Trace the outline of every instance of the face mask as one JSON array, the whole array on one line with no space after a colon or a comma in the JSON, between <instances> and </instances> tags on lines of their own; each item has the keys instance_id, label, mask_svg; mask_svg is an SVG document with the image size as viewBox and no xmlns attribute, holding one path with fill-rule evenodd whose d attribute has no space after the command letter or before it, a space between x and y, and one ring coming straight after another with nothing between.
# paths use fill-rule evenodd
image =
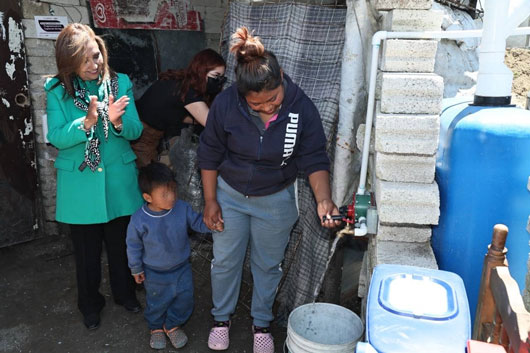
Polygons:
<instances>
[{"instance_id":1,"label":"face mask","mask_svg":"<svg viewBox=\"0 0 530 353\"><path fill-rule=\"evenodd\" d=\"M207 80L206 92L211 95L216 95L222 90L223 86L226 81L226 77L224 76L218 76L216 77L208 77Z\"/></svg>"}]
</instances>

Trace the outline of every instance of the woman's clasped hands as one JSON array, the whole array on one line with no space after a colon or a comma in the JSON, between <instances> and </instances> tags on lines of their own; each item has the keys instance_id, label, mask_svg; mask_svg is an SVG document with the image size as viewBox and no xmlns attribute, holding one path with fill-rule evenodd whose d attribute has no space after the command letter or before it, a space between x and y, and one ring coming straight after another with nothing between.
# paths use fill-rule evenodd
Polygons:
<instances>
[{"instance_id":1,"label":"woman's clasped hands","mask_svg":"<svg viewBox=\"0 0 530 353\"><path fill-rule=\"evenodd\" d=\"M116 129L121 129L122 123L121 117L125 113L125 109L128 105L130 101L129 97L125 95L121 97L115 101L113 95L109 95L109 100L108 117L110 121ZM85 118L84 125L85 129L89 129L93 126L97 124L98 117L98 113L97 109L99 104L97 96L90 96L90 101L86 117Z\"/></svg>"}]
</instances>

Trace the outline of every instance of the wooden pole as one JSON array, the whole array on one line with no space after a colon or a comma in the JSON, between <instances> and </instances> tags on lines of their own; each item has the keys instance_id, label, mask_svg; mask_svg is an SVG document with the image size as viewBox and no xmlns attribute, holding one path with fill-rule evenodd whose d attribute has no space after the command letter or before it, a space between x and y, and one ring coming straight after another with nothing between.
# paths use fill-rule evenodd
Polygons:
<instances>
[{"instance_id":1,"label":"wooden pole","mask_svg":"<svg viewBox=\"0 0 530 353\"><path fill-rule=\"evenodd\" d=\"M473 331L473 339L481 341L486 341L487 337L491 336L493 328L493 324L495 316L495 305L492 293L490 287L490 273L493 268L499 266L507 266L506 256L507 250L505 246L508 230L507 226L500 224L496 224L493 229L492 241L488 248L487 254L485 255L478 301Z\"/></svg>"}]
</instances>

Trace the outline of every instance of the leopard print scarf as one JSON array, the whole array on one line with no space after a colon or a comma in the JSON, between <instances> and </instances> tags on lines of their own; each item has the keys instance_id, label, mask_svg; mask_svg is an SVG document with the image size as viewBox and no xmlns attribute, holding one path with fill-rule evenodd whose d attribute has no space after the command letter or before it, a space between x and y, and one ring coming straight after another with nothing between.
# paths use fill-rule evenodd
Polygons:
<instances>
[{"instance_id":1,"label":"leopard print scarf","mask_svg":"<svg viewBox=\"0 0 530 353\"><path fill-rule=\"evenodd\" d=\"M116 75L110 79L106 79L102 83L104 86L104 96L103 101L99 102L97 107L98 117L102 123L104 132L105 140L108 140L109 121L110 122L108 114L109 104L109 98L110 94L117 98L118 90L118 79ZM84 156L84 161L80 167L81 172L87 165L92 171L95 171L101 160L99 148L100 140L95 134L96 124L90 129L85 147ZM82 88L77 78L73 81L74 93L74 105L78 108L88 113L88 109L90 102L90 95L87 89Z\"/></svg>"}]
</instances>

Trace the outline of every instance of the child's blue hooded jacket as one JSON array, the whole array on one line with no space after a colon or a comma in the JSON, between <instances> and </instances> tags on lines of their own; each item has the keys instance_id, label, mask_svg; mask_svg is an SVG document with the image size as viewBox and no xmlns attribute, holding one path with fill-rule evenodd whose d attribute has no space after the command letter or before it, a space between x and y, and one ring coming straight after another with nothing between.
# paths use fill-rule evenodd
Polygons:
<instances>
[{"instance_id":1,"label":"child's blue hooded jacket","mask_svg":"<svg viewBox=\"0 0 530 353\"><path fill-rule=\"evenodd\" d=\"M318 110L306 94L284 73L284 78L287 82L284 99L276 120L271 122L263 135L249 116L246 100L238 92L236 83L217 96L210 109L205 130L201 135L198 153L199 168L207 170L218 170L220 176L234 189L247 196L258 196L269 195L281 190L295 181L298 171L303 171L307 175L320 170L329 170L330 163L326 151L326 139Z\"/></svg>"}]
</instances>

